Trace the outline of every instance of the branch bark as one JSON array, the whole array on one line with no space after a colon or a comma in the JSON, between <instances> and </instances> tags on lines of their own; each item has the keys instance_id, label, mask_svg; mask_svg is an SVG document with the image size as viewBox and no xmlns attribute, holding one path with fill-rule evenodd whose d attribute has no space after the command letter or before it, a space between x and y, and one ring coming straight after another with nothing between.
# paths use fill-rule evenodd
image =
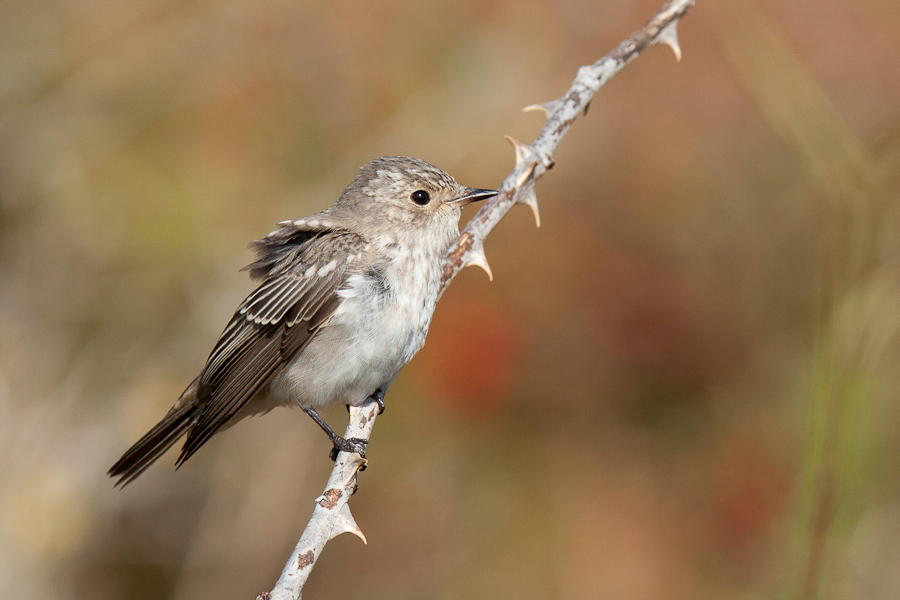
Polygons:
<instances>
[{"instance_id":1,"label":"branch bark","mask_svg":"<svg viewBox=\"0 0 900 600\"><path fill-rule=\"evenodd\" d=\"M531 207L538 227L540 223L537 201L534 189L535 182L554 165L553 153L575 120L588 106L593 97L605 83L648 47L660 43L670 46L679 61L681 55L676 29L679 21L694 4L694 0L668 0L651 19L607 55L593 64L579 68L571 87L562 98L523 109L543 111L548 117L545 126L532 145L526 145L508 137L515 150L517 164L498 189L498 195L488 200L470 221L444 257L441 284L441 294L460 270L469 265L480 266L493 278L483 250L484 239L515 204L523 204ZM364 536L352 517L347 502L356 489L357 474L367 462L356 454L340 453L323 494L317 500L313 514L273 590L259 595L256 600L299 600L305 582L324 546L332 538L347 532L357 535L365 542ZM370 403L360 408L351 408L350 422L344 436L368 440L378 413L376 404Z\"/></svg>"},{"instance_id":2,"label":"branch bark","mask_svg":"<svg viewBox=\"0 0 900 600\"><path fill-rule=\"evenodd\" d=\"M366 538L356 524L349 510L348 500L355 491L357 475L367 462L356 453L340 452L337 457L335 465L322 495L317 498L313 514L272 591L258 595L256 600L296 600L300 598L303 587L315 562L329 540L343 533L353 533L366 542ZM378 407L373 401L359 408L350 407L350 421L344 435L345 439L355 438L368 440L378 413Z\"/></svg>"}]
</instances>

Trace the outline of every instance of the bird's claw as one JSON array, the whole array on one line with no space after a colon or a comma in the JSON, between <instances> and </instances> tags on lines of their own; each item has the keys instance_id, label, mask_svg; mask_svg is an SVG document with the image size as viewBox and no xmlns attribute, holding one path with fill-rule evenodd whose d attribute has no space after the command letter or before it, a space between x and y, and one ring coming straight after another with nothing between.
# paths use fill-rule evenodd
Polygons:
<instances>
[{"instance_id":1,"label":"bird's claw","mask_svg":"<svg viewBox=\"0 0 900 600\"><path fill-rule=\"evenodd\" d=\"M357 453L362 459L366 459L365 450L368 441L360 438L344 438L336 435L333 441L333 447L329 455L334 462L340 452Z\"/></svg>"},{"instance_id":2,"label":"bird's claw","mask_svg":"<svg viewBox=\"0 0 900 600\"><path fill-rule=\"evenodd\" d=\"M369 398L373 401L378 405L378 413L379 417L385 410L386 406L384 402L385 392L379 387Z\"/></svg>"}]
</instances>

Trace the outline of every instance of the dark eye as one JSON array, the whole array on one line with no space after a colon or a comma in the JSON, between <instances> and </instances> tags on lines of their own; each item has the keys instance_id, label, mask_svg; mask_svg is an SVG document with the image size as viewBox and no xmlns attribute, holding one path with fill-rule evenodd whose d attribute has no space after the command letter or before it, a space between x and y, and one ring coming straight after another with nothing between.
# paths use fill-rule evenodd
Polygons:
<instances>
[{"instance_id":1,"label":"dark eye","mask_svg":"<svg viewBox=\"0 0 900 600\"><path fill-rule=\"evenodd\" d=\"M424 190L417 190L410 195L411 199L417 204L421 206L427 205L430 201L430 196L428 192Z\"/></svg>"}]
</instances>

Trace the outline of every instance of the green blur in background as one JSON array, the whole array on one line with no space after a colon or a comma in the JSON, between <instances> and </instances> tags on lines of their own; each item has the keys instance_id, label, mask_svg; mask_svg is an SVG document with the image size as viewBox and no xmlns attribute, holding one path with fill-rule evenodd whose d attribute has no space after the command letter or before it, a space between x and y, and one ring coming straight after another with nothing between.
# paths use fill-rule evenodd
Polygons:
<instances>
[{"instance_id":1,"label":"green blur in background","mask_svg":"<svg viewBox=\"0 0 900 600\"><path fill-rule=\"evenodd\" d=\"M462 272L439 303L427 345L391 388L351 507L370 545L346 535L328 544L305 590L309 598L436 599L894 599L900 591L900 205L900 8L895 0L700 0L679 27L684 59L677 64L666 47L651 48L604 87L558 149L555 168L537 184L542 228L519 206L485 243L495 281L474 268ZM248 599L271 588L310 514L331 467L326 438L301 411L280 410L219 435L176 473L172 452L125 490L114 490L105 472L124 450L159 419L201 368L223 326L253 285L239 269L254 258L245 245L284 221L331 205L359 165L379 155L411 155L433 162L469 186L497 187L514 163L504 133L528 143L544 119L520 108L562 96L579 66L596 61L656 11L661 0L449 1L377 0L299 1L15 0L0 4L0 597L7 599ZM324 416L340 430L347 413L337 406Z\"/></svg>"}]
</instances>

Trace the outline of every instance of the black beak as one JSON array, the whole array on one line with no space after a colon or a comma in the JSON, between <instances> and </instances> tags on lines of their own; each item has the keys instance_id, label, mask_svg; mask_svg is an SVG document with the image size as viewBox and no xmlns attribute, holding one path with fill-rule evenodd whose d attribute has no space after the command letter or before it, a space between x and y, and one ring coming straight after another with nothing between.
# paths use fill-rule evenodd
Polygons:
<instances>
[{"instance_id":1,"label":"black beak","mask_svg":"<svg viewBox=\"0 0 900 600\"><path fill-rule=\"evenodd\" d=\"M462 206L491 197L497 194L497 190L467 188L466 193L462 196L453 200L453 202Z\"/></svg>"}]
</instances>

